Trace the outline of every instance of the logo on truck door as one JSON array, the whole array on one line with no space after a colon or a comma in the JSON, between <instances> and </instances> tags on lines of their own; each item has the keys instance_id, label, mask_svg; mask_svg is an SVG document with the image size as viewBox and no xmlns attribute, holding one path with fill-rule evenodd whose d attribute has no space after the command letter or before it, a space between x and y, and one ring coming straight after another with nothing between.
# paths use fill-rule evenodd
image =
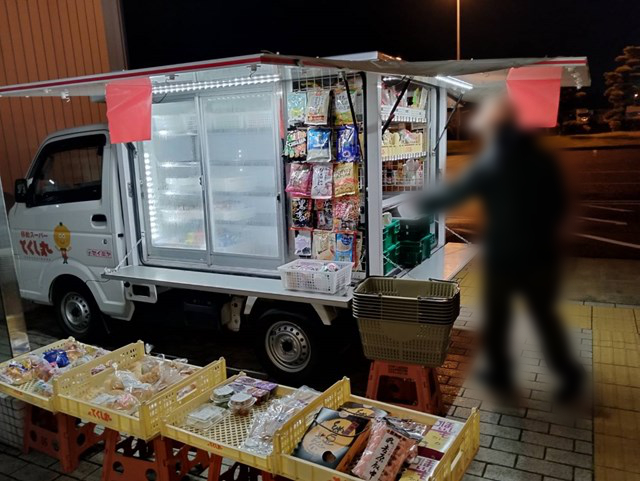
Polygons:
<instances>
[{"instance_id":1,"label":"logo on truck door","mask_svg":"<svg viewBox=\"0 0 640 481\"><path fill-rule=\"evenodd\" d=\"M56 247L60 252L63 260L63 264L68 264L68 251L71 250L71 233L67 227L60 221L59 225L54 228L54 240Z\"/></svg>"}]
</instances>

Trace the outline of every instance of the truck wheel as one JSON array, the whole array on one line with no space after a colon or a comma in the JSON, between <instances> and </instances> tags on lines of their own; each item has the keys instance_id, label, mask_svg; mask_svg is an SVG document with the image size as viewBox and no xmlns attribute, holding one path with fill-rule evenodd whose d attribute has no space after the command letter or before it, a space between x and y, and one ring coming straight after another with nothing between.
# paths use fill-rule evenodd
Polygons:
<instances>
[{"instance_id":1,"label":"truck wheel","mask_svg":"<svg viewBox=\"0 0 640 481\"><path fill-rule=\"evenodd\" d=\"M303 314L277 309L268 309L256 320L255 329L255 345L257 353L263 365L275 379L293 385L308 383L311 376L319 365L321 357L327 354L324 350L324 331L318 320L311 319Z\"/></svg>"},{"instance_id":2,"label":"truck wheel","mask_svg":"<svg viewBox=\"0 0 640 481\"><path fill-rule=\"evenodd\" d=\"M65 333L81 341L91 341L99 339L106 334L106 330L103 316L89 289L84 284L79 281L64 282L64 286L61 285L54 290L54 304L58 321L60 326Z\"/></svg>"}]
</instances>

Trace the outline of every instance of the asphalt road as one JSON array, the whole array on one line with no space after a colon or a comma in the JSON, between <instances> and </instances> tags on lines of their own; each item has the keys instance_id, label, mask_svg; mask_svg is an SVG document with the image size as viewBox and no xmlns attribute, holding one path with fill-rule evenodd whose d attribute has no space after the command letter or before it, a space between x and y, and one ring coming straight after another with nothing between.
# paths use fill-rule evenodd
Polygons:
<instances>
[{"instance_id":1,"label":"asphalt road","mask_svg":"<svg viewBox=\"0 0 640 481\"><path fill-rule=\"evenodd\" d=\"M640 147L562 150L558 152L559 158L575 200L575 214L571 228L570 255L578 257L590 257L632 259L640 259ZM471 239L476 238L481 228L481 208L472 202L454 211L447 217L447 223L450 228ZM459 172L463 170L470 160L469 155L452 155L447 160L447 175L455 176ZM541 195L545 187L541 186Z\"/></svg>"}]
</instances>

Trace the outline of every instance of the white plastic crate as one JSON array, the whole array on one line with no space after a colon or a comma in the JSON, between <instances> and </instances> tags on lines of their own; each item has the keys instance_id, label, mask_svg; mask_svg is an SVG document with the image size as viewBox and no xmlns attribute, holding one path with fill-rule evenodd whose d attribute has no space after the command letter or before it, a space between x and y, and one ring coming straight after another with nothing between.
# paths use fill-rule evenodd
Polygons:
<instances>
[{"instance_id":1,"label":"white plastic crate","mask_svg":"<svg viewBox=\"0 0 640 481\"><path fill-rule=\"evenodd\" d=\"M316 292L333 294L347 288L350 284L351 280L352 262L327 261L306 259L298 259L278 268L284 288L290 290ZM306 270L299 268L306 266L318 268L329 264L335 264L340 268L336 271Z\"/></svg>"}]
</instances>

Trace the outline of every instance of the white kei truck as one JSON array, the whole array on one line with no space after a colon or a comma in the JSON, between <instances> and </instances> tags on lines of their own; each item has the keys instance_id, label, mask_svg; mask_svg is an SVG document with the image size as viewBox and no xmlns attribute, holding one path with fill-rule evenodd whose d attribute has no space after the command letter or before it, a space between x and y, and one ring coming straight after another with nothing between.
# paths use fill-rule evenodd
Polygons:
<instances>
[{"instance_id":1,"label":"white kei truck","mask_svg":"<svg viewBox=\"0 0 640 481\"><path fill-rule=\"evenodd\" d=\"M383 247L383 214L402 215L405 204L444 176L448 101L479 98L486 92L503 88L509 67L556 65L563 67L563 86L589 85L586 58L524 59L402 63L374 53L324 59L263 54L12 86L0 87L0 97L48 96L63 102L85 95L98 102L105 101L105 85L122 79L149 78L152 86L152 139L142 142L111 144L107 125L90 125L51 133L42 143L25 178L16 180L15 201L9 219L21 296L38 304L53 305L64 332L83 340L103 335L108 318L131 320L138 304L156 302L169 291L183 293L184 309L203 313L214 324L236 331L251 330L258 356L272 376L292 382L303 382L332 348L323 329L334 324L351 322L351 288L335 294L284 290L276 268L296 258L290 217L291 201L285 191L287 166L283 159L283 140L288 124L287 98L291 93L342 85L354 96L348 100L358 128L363 155L359 171L358 259L353 271L353 283L368 276L389 275L444 279L453 277L474 254L471 246L445 242L444 217L438 216L430 228L436 240L429 259L411 270L388 260ZM420 130L424 146L418 151L389 151L383 140L383 131ZM422 104L409 103L406 98L417 98L419 89ZM396 97L383 98L391 91Z\"/></svg>"}]
</instances>

